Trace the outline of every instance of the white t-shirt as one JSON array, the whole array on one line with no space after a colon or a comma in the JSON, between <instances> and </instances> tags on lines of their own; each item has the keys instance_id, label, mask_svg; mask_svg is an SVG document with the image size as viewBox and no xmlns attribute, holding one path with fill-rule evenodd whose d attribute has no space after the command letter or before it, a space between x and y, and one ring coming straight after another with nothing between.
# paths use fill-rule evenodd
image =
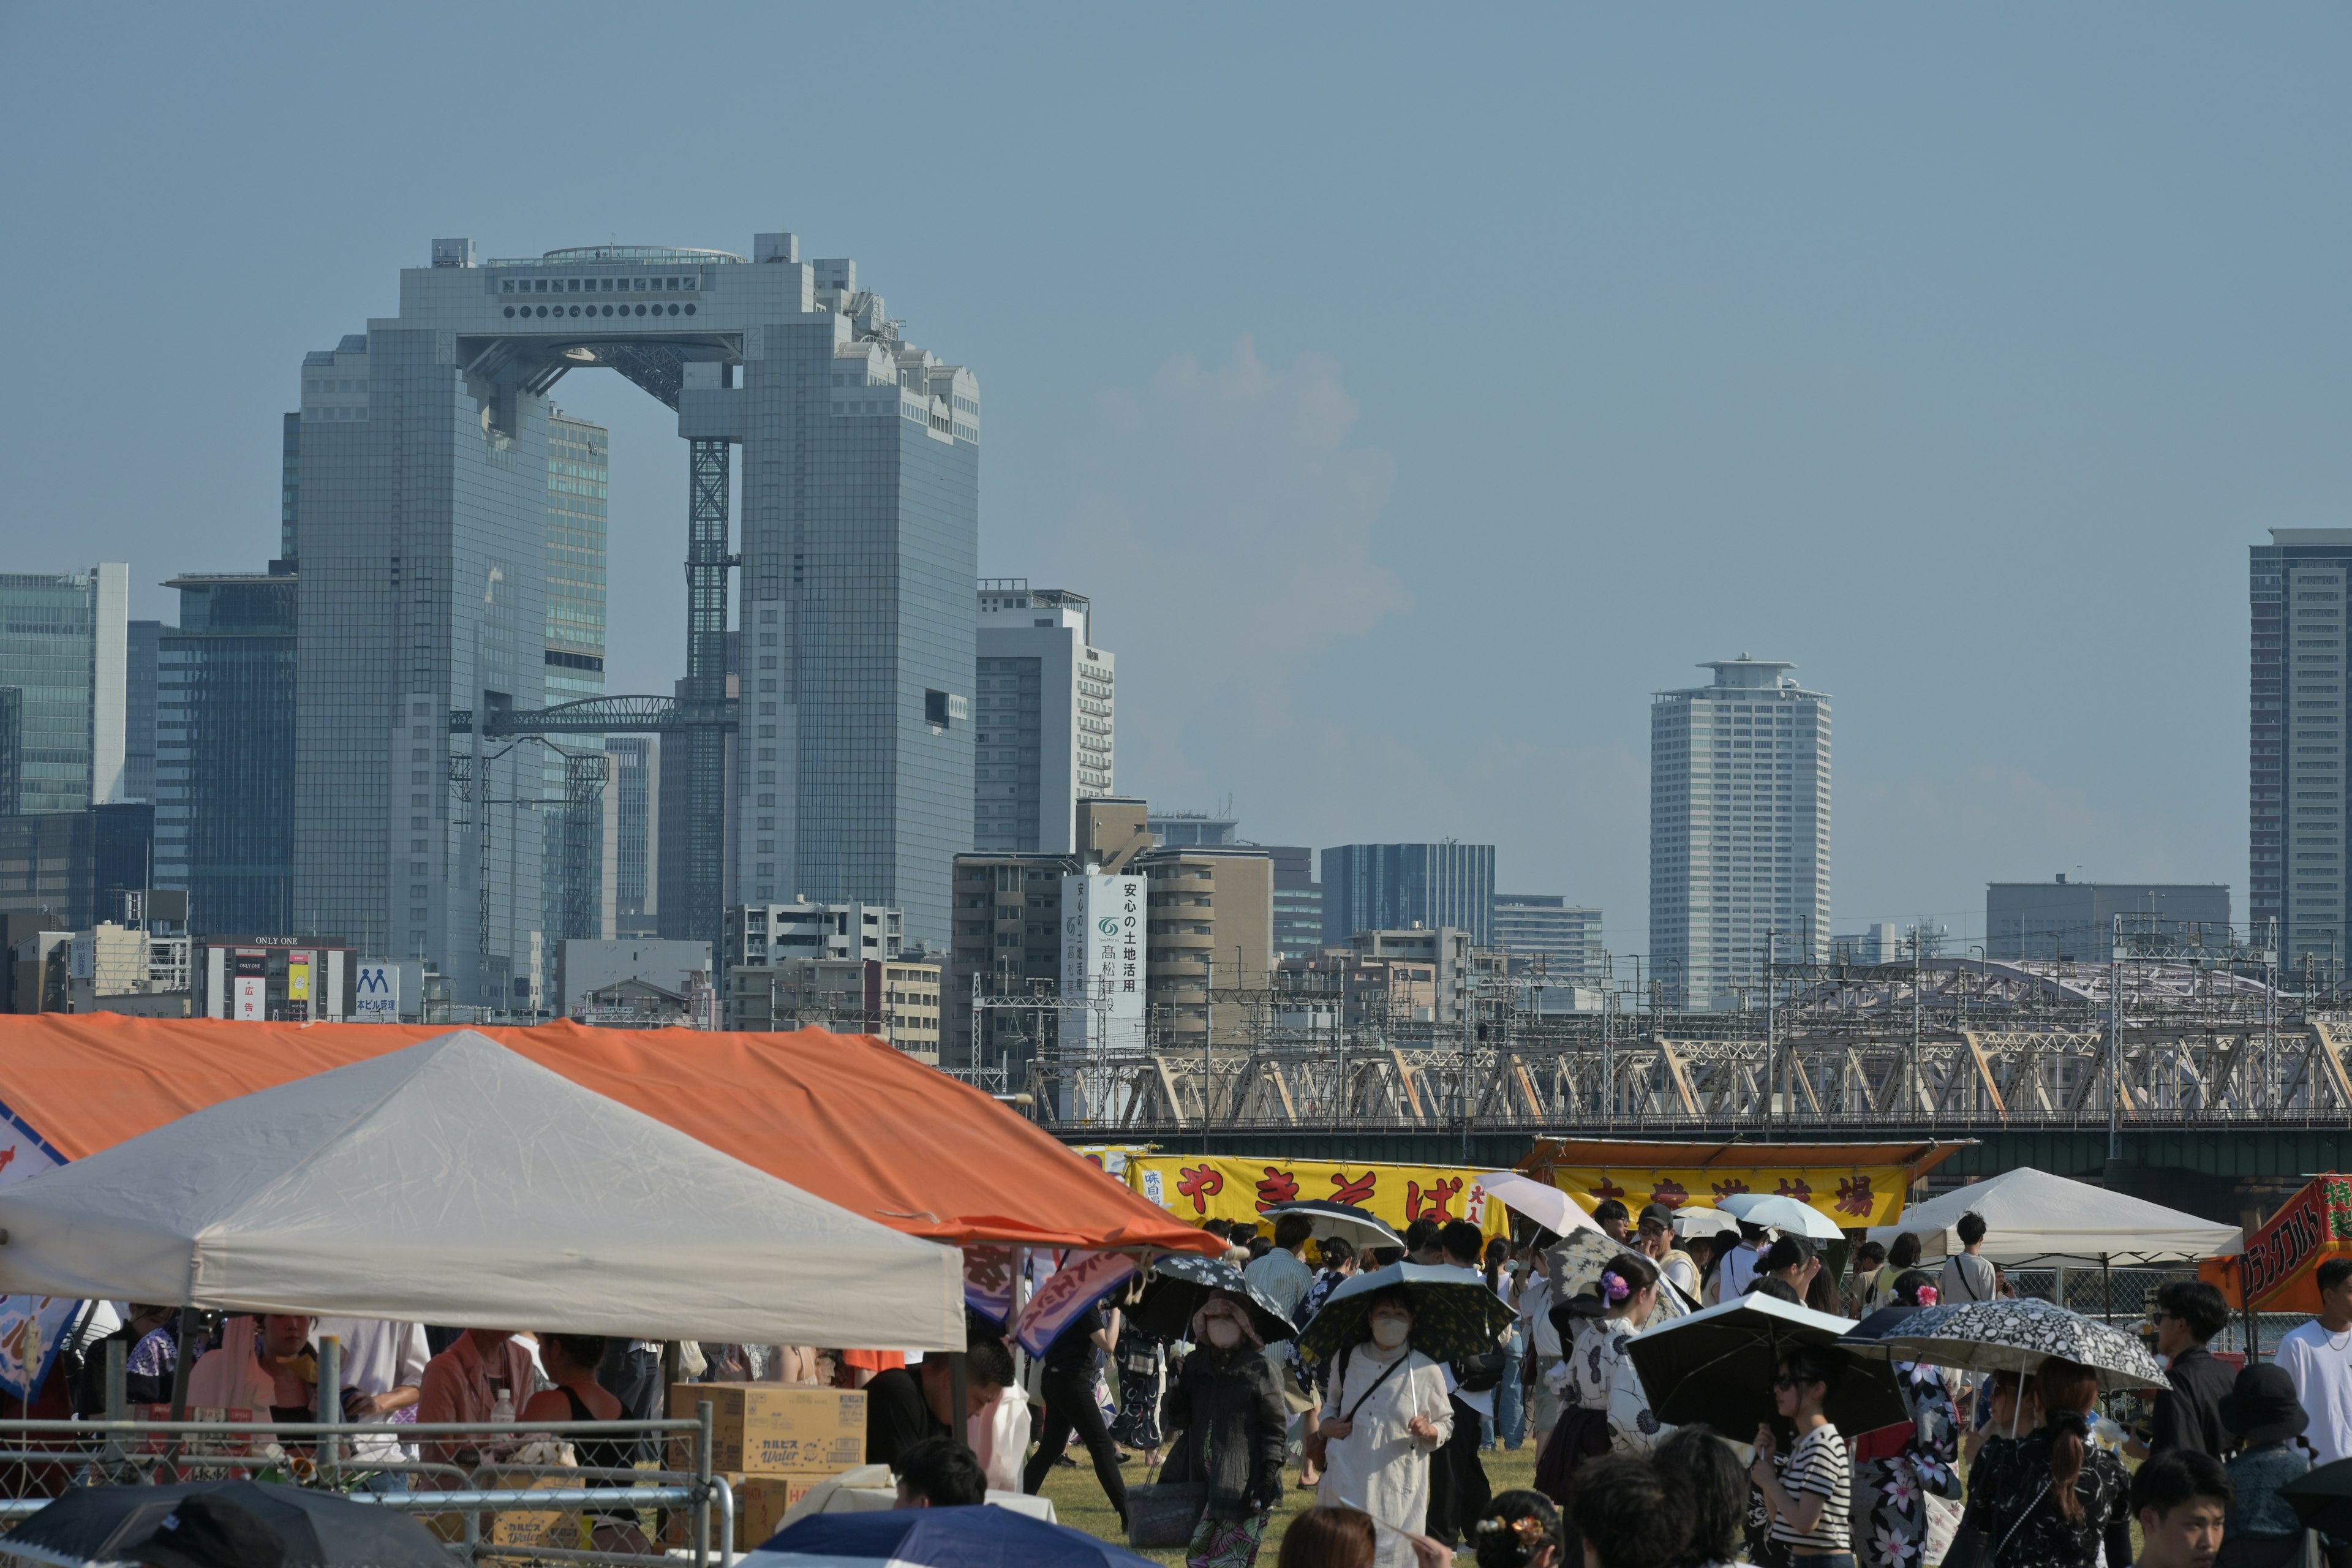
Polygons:
<instances>
[{"instance_id":1,"label":"white t-shirt","mask_svg":"<svg viewBox=\"0 0 2352 1568\"><path fill-rule=\"evenodd\" d=\"M2299 1402L2311 1419L2304 1436L2316 1452L2317 1463L2324 1464L2352 1457L2352 1328L2331 1336L2315 1319L2284 1334L2273 1360L2293 1379Z\"/></svg>"},{"instance_id":2,"label":"white t-shirt","mask_svg":"<svg viewBox=\"0 0 2352 1568\"><path fill-rule=\"evenodd\" d=\"M421 1387L424 1370L431 1353L422 1323L338 1318L319 1318L313 1336L335 1335L341 1342L343 1386L381 1394L399 1386ZM406 1453L401 1445L370 1439L352 1442L352 1456L362 1460L401 1458ZM391 1416L367 1418L390 1424Z\"/></svg>"},{"instance_id":3,"label":"white t-shirt","mask_svg":"<svg viewBox=\"0 0 2352 1568\"><path fill-rule=\"evenodd\" d=\"M1729 1302L1744 1294L1756 1274L1761 1257L1759 1249L1754 1245L1743 1243L1725 1258L1719 1269L1722 1279L1720 1296L1721 1301Z\"/></svg>"}]
</instances>

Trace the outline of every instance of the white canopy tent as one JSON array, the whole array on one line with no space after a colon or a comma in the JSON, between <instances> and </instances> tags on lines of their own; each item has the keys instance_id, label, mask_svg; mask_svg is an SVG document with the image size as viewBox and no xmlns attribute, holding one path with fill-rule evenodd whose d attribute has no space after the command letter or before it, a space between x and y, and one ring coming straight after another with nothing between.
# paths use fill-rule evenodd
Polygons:
<instances>
[{"instance_id":1,"label":"white canopy tent","mask_svg":"<svg viewBox=\"0 0 2352 1568\"><path fill-rule=\"evenodd\" d=\"M471 1030L457 1033L212 1106L94 1154L0 1189L0 1291L623 1336L932 1350L963 1348L962 1259L958 1249L908 1237L784 1183L633 1109L591 1091Z\"/></svg>"},{"instance_id":2,"label":"white canopy tent","mask_svg":"<svg viewBox=\"0 0 2352 1568\"><path fill-rule=\"evenodd\" d=\"M2238 1253L2243 1247L2241 1227L2206 1220L2129 1195L2024 1166L1949 1192L1907 1211L1899 1223L1869 1229L1870 1239L1888 1243L1906 1230L1920 1237L1923 1258L1937 1258L1963 1250L1956 1227L1963 1214L1974 1211L1988 1223L1982 1256L2006 1265L2101 1265L2209 1258Z\"/></svg>"}]
</instances>

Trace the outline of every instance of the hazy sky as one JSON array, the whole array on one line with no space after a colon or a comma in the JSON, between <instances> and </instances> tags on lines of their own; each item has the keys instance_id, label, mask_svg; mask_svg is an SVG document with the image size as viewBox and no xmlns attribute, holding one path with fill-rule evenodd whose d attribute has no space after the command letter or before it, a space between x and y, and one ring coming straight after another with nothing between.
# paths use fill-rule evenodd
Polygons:
<instances>
[{"instance_id":1,"label":"hazy sky","mask_svg":"<svg viewBox=\"0 0 2352 1568\"><path fill-rule=\"evenodd\" d=\"M1497 843L1502 883L1603 905L1612 949L1645 950L1647 694L1702 680L1695 662L1752 651L1834 697L1836 923L1931 915L1980 931L1984 881L2052 876L2230 881L2244 908L2245 547L2269 527L2349 525L2347 14L2331 6L1576 8L472 5L0 8L0 297L14 308L0 416L0 568L49 571L129 558L141 614L170 616L169 574L257 566L276 549L278 415L295 402L300 355L394 310L396 278L438 236L472 236L486 258L610 240L748 249L754 230L796 230L805 257L854 256L914 342L976 370L983 391L982 570L1087 592L1120 667L1118 787L1171 806L1234 801L1249 837L1313 844L1449 836ZM614 426L612 689L662 690L682 668L685 450L666 411L614 377L587 373L560 387L564 406Z\"/></svg>"}]
</instances>

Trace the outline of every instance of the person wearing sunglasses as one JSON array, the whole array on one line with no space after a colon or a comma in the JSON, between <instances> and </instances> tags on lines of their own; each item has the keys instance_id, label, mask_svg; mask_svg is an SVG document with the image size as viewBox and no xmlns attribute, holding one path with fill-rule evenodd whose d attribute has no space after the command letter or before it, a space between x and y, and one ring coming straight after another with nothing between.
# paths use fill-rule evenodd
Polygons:
<instances>
[{"instance_id":1,"label":"person wearing sunglasses","mask_svg":"<svg viewBox=\"0 0 2352 1568\"><path fill-rule=\"evenodd\" d=\"M1847 1447L1822 1407L1843 1372L1843 1353L1825 1347L1799 1347L1784 1357L1772 1387L1776 1413L1794 1428L1797 1439L1783 1461L1778 1454L1778 1441L1769 1423L1759 1425L1750 1475L1770 1510L1769 1539L1806 1568L1853 1568L1850 1524L1852 1470Z\"/></svg>"}]
</instances>

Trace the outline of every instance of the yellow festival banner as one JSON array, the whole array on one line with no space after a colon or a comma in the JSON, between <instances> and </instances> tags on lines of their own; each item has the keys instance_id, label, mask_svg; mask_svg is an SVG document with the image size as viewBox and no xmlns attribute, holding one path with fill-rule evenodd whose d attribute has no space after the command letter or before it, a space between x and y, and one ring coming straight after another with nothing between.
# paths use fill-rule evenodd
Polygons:
<instances>
[{"instance_id":1,"label":"yellow festival banner","mask_svg":"<svg viewBox=\"0 0 2352 1568\"><path fill-rule=\"evenodd\" d=\"M1551 1180L1589 1213L1605 1199L1616 1198L1636 1215L1651 1202L1675 1207L1714 1207L1734 1194L1759 1193L1790 1196L1820 1211L1842 1227L1849 1229L1895 1223L1901 1214L1911 1173L1905 1165L1736 1168L1717 1165L1684 1168L1637 1166L1592 1167L1559 1165L1550 1168Z\"/></svg>"},{"instance_id":2,"label":"yellow festival banner","mask_svg":"<svg viewBox=\"0 0 2352 1568\"><path fill-rule=\"evenodd\" d=\"M1149 1201L1196 1225L1208 1219L1260 1221L1265 1208L1281 1203L1315 1200L1346 1204L1366 1210L1401 1233L1413 1219L1470 1220L1490 1235L1509 1235L1509 1215L1501 1204L1488 1202L1477 1168L1361 1163L1340 1163L1214 1155L1130 1154L1125 1162L1128 1184Z\"/></svg>"}]
</instances>

